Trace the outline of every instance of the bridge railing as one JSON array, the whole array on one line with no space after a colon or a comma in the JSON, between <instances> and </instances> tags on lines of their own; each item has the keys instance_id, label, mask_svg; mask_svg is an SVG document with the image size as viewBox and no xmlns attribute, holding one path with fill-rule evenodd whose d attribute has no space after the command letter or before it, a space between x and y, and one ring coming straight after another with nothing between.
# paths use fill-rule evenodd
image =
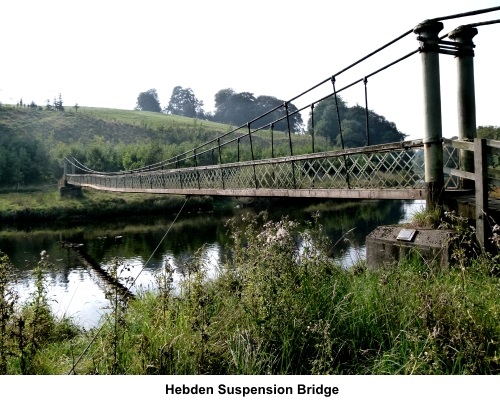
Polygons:
<instances>
[{"instance_id":1,"label":"bridge railing","mask_svg":"<svg viewBox=\"0 0 500 405\"><path fill-rule=\"evenodd\" d=\"M450 190L453 189L468 189L462 185L464 180L477 181L479 180L476 172L480 169L485 172L485 188L490 191L494 187L500 187L500 141L485 139L477 139L473 141L466 141L443 139L443 153L445 181L445 188ZM470 172L461 170L461 160L464 152L473 154L474 158L474 172Z\"/></svg>"},{"instance_id":2,"label":"bridge railing","mask_svg":"<svg viewBox=\"0 0 500 405\"><path fill-rule=\"evenodd\" d=\"M489 195L491 190L495 187L500 187L500 171L498 168L500 165L500 141L475 138L473 142L469 141L461 141L444 139L444 171L446 178L446 185L448 189L466 189L464 183L469 185L473 182L473 187L475 195L475 207L476 233L482 246L487 242L491 232L491 225L488 216ZM461 162L465 154L472 154L474 164L473 171L466 171L461 169Z\"/></svg>"},{"instance_id":3,"label":"bridge railing","mask_svg":"<svg viewBox=\"0 0 500 405\"><path fill-rule=\"evenodd\" d=\"M282 195L285 189L288 195L293 195L293 190L331 190L330 194L313 193L313 195L324 195L335 196L335 190L343 190L353 197L366 197L367 193L359 193L360 190L370 190L370 198L414 198L414 190L422 191L424 187L424 160L421 140L417 140L334 151L318 152L311 154L243 162L173 169L163 169L145 172L140 172L105 174L95 173L67 174L67 183L112 191L187 194L201 194L256 195L255 189L261 195ZM387 190L399 190L404 192L396 194ZM277 194L271 190L281 190ZM403 190L412 192L411 196Z\"/></svg>"}]
</instances>

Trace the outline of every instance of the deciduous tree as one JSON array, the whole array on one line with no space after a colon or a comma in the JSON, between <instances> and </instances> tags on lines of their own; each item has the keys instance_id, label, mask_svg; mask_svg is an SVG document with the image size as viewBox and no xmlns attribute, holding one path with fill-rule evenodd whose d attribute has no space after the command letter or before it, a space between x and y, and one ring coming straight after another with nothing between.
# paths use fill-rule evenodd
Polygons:
<instances>
[{"instance_id":1,"label":"deciduous tree","mask_svg":"<svg viewBox=\"0 0 500 405\"><path fill-rule=\"evenodd\" d=\"M341 97L337 95L338 108L343 139L345 147L357 147L366 145L366 109L358 105L349 108ZM339 120L337 113L337 106L334 97L330 97L318 103L314 110L314 131L315 135L323 136L330 140L331 143L337 146L341 146L342 140L340 135ZM369 145L403 141L407 135L399 131L394 123L389 121L383 116L370 110L368 111ZM308 132L313 133L311 115L308 121Z\"/></svg>"},{"instance_id":2,"label":"deciduous tree","mask_svg":"<svg viewBox=\"0 0 500 405\"><path fill-rule=\"evenodd\" d=\"M141 92L137 98L137 103L135 109L140 111L161 112L161 109L156 89L150 89L145 92Z\"/></svg>"},{"instance_id":3,"label":"deciduous tree","mask_svg":"<svg viewBox=\"0 0 500 405\"><path fill-rule=\"evenodd\" d=\"M239 126L251 121L253 128L262 127L273 123L276 130L284 131L288 130L288 122L286 118L286 111L288 109L290 128L292 132L300 132L302 127L302 119L300 114L289 115L298 110L292 103L288 103L286 110L284 100L271 96L263 95L255 97L253 93L247 92L236 93L232 88L219 90L215 95L215 112L212 120ZM255 121L252 121L257 117L265 114L265 116ZM277 109L271 113L270 110Z\"/></svg>"},{"instance_id":4,"label":"deciduous tree","mask_svg":"<svg viewBox=\"0 0 500 405\"><path fill-rule=\"evenodd\" d=\"M192 89L190 88L184 88L181 86L177 86L173 89L169 103L166 109L166 112L176 115L180 115L188 117L193 117L202 118L204 114L203 108L203 102L197 99Z\"/></svg>"}]
</instances>

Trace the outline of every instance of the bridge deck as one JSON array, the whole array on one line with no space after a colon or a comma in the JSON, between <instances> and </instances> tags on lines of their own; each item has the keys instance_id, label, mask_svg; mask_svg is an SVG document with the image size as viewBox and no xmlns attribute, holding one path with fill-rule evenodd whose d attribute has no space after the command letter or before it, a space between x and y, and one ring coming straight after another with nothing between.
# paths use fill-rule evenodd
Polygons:
<instances>
[{"instance_id":1,"label":"bridge deck","mask_svg":"<svg viewBox=\"0 0 500 405\"><path fill-rule=\"evenodd\" d=\"M385 199L408 200L421 200L426 198L426 194L424 189L327 189L271 189L267 188L249 189L215 189L203 188L199 189L191 188L177 188L169 189L147 188L111 188L98 185L82 183L80 186L105 191L132 193L164 194L187 195L206 195L236 197L285 197L308 198L358 199Z\"/></svg>"}]
</instances>

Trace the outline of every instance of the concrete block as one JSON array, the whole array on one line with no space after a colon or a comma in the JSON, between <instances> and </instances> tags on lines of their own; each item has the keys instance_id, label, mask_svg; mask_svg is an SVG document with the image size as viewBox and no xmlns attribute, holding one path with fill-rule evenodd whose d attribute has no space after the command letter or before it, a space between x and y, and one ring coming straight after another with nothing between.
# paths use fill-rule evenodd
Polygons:
<instances>
[{"instance_id":1,"label":"concrete block","mask_svg":"<svg viewBox=\"0 0 500 405\"><path fill-rule=\"evenodd\" d=\"M393 265L416 251L428 262L434 265L444 268L448 267L450 262L452 232L448 230L405 228L398 226L380 226L368 235L366 239L366 255L367 267L370 269L376 269L385 266ZM410 230L415 232L402 232L402 230Z\"/></svg>"},{"instance_id":2,"label":"concrete block","mask_svg":"<svg viewBox=\"0 0 500 405\"><path fill-rule=\"evenodd\" d=\"M68 198L79 198L83 196L82 190L81 186L65 185L59 187L59 192L61 197Z\"/></svg>"}]
</instances>

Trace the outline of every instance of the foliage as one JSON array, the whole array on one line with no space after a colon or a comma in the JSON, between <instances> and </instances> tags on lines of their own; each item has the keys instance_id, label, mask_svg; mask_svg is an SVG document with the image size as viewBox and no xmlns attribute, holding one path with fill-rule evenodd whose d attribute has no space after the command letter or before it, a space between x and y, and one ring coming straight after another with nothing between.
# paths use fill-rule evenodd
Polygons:
<instances>
[{"instance_id":1,"label":"foliage","mask_svg":"<svg viewBox=\"0 0 500 405\"><path fill-rule=\"evenodd\" d=\"M496 140L500 140L500 127L494 126L479 126L477 129L477 137L482 138ZM500 154L498 153L498 149L492 148L490 154L489 152L487 157L488 161L488 165L497 170L500 166ZM495 192L499 192L495 189L494 190Z\"/></svg>"},{"instance_id":2,"label":"foliage","mask_svg":"<svg viewBox=\"0 0 500 405\"><path fill-rule=\"evenodd\" d=\"M54 98L53 106L56 111L64 111L65 109L63 105L62 96L60 92L57 101L55 97ZM36 105L33 105L33 106L34 107ZM33 104L35 103L31 103Z\"/></svg>"},{"instance_id":3,"label":"foliage","mask_svg":"<svg viewBox=\"0 0 500 405\"><path fill-rule=\"evenodd\" d=\"M28 224L37 221L53 223L68 221L83 221L96 220L100 218L138 215L157 214L178 210L184 201L184 197L140 194L99 192L95 190L85 190L82 198L76 199L61 198L55 186L49 191L45 190L29 189L3 193L0 199L0 219L3 224L14 222ZM193 197L188 200L187 206L209 206L213 200L209 197Z\"/></svg>"},{"instance_id":4,"label":"foliage","mask_svg":"<svg viewBox=\"0 0 500 405\"><path fill-rule=\"evenodd\" d=\"M232 221L228 228L233 244L224 266L212 278L207 275L204 255L200 254L184 264L179 283L174 282L174 269L167 265L158 274L156 291L144 292L125 309L112 299L113 313L99 329L89 334L71 335L71 351L67 340L54 344L46 340L31 360L33 373L50 370L67 373L71 369L80 374L324 374L494 374L500 372L499 352L500 324L499 284L491 269L498 259L477 250L475 257L459 255L455 265L447 269L425 262L415 255L395 266L368 271L362 266L352 269L341 268L327 253L331 246L324 234L319 216L304 230L285 217L277 221L269 221L266 212L258 216L243 216L240 221ZM450 217L450 225L466 239L470 229ZM20 367L9 369L13 373L20 371ZM59 367L54 363L67 365L66 369Z\"/></svg>"},{"instance_id":5,"label":"foliage","mask_svg":"<svg viewBox=\"0 0 500 405\"><path fill-rule=\"evenodd\" d=\"M18 296L16 292L10 285L14 276L14 269L7 256L0 251L0 374L7 374L8 357L12 352L11 341L10 337L11 333L10 330L14 321L15 310L14 310L18 300Z\"/></svg>"},{"instance_id":6,"label":"foliage","mask_svg":"<svg viewBox=\"0 0 500 405\"><path fill-rule=\"evenodd\" d=\"M46 165L49 159L49 155L46 149L42 143L30 134L19 136L16 134L15 130L0 122L0 185L7 186L14 186L20 184L24 184L28 182L32 184L38 184L44 181L48 176L48 171Z\"/></svg>"},{"instance_id":7,"label":"foliage","mask_svg":"<svg viewBox=\"0 0 500 405\"><path fill-rule=\"evenodd\" d=\"M310 114L308 122L308 132L315 135L324 136L329 139L332 143L338 146L342 146L341 129L345 148L364 146L367 144L366 132L366 109L358 105L349 108L341 96L337 96L338 110L337 116L337 105L334 97L330 97L318 103L313 110L314 118L314 123ZM403 141L406 135L397 130L396 126L393 122L389 122L386 118L370 110L368 114L369 138L369 144L371 145ZM338 115L340 117L340 129L339 122Z\"/></svg>"},{"instance_id":8,"label":"foliage","mask_svg":"<svg viewBox=\"0 0 500 405\"><path fill-rule=\"evenodd\" d=\"M420 211L414 213L411 220L411 225L419 227L426 227L435 228L441 224L442 218L442 211L440 207L437 207L431 210L424 208Z\"/></svg>"},{"instance_id":9,"label":"foliage","mask_svg":"<svg viewBox=\"0 0 500 405\"><path fill-rule=\"evenodd\" d=\"M139 95L137 98L137 103L135 109L140 111L161 112L161 109L156 89L149 89L148 91L139 93Z\"/></svg>"},{"instance_id":10,"label":"foliage","mask_svg":"<svg viewBox=\"0 0 500 405\"><path fill-rule=\"evenodd\" d=\"M0 106L0 187L8 187L55 183L62 177L63 169L61 162L63 157L74 157L88 167L101 171L129 170L170 158L191 149L230 131L231 127L223 124L173 115L134 110L133 111L79 107L78 112L72 111L57 114L52 110L25 109ZM253 136L256 157L271 157L270 131L260 131ZM288 148L288 138L282 132L274 132L275 156L285 155ZM306 153L311 151L310 138L292 135L295 153ZM222 151L227 162L230 157L236 161L238 145L234 142ZM242 156L249 158L248 138L242 140ZM328 147L324 139L318 138L316 142L316 151L324 150ZM205 153L200 159L199 164L210 164L211 154ZM234 135L239 136L247 132L238 132Z\"/></svg>"},{"instance_id":11,"label":"foliage","mask_svg":"<svg viewBox=\"0 0 500 405\"><path fill-rule=\"evenodd\" d=\"M479 126L477 129L477 134L478 138L483 138L496 140L500 140L500 127L494 126Z\"/></svg>"},{"instance_id":12,"label":"foliage","mask_svg":"<svg viewBox=\"0 0 500 405\"><path fill-rule=\"evenodd\" d=\"M184 88L180 86L175 86L172 92L169 103L165 111L170 114L179 115L192 118L198 117L199 119L204 117L203 105L203 101L197 99L192 89L190 88Z\"/></svg>"},{"instance_id":13,"label":"foliage","mask_svg":"<svg viewBox=\"0 0 500 405\"><path fill-rule=\"evenodd\" d=\"M252 128L259 128L274 123L274 128L278 131L288 131L288 124L286 118L286 109L291 114L298 111L297 107L293 103L288 103L285 109L285 101L272 96L263 95L255 97L253 93L247 92L236 93L232 88L219 90L214 97L215 103L215 111L212 120L230 124L240 126L248 122L252 123ZM290 127L291 132L296 133L300 133L302 128L302 119L300 114L289 115ZM251 122L256 118L266 113L266 116ZM268 113L277 107L280 107L271 113Z\"/></svg>"},{"instance_id":14,"label":"foliage","mask_svg":"<svg viewBox=\"0 0 500 405\"><path fill-rule=\"evenodd\" d=\"M34 270L34 288L27 302L19 307L17 294L8 284L8 280L14 276L15 270L4 254L0 251L0 310L2 316L0 322L0 374L32 374L43 373L43 362L40 358L40 353L52 345L72 339L81 331L67 318L57 320L52 313L47 296L46 281L46 274L51 266L45 251L42 251L40 260Z\"/></svg>"},{"instance_id":15,"label":"foliage","mask_svg":"<svg viewBox=\"0 0 500 405\"><path fill-rule=\"evenodd\" d=\"M107 327L103 334L102 344L106 347L105 351L106 355L101 358L96 360L106 372L108 374L117 374L124 373L127 359L123 349L123 343L127 325L127 321L125 317L128 303L128 299L123 296L123 291L115 287L108 287L106 294L108 299L110 312L107 319ZM134 281L129 275L130 269L121 262L118 258L114 258L108 271L111 277L124 285L129 285Z\"/></svg>"}]
</instances>

